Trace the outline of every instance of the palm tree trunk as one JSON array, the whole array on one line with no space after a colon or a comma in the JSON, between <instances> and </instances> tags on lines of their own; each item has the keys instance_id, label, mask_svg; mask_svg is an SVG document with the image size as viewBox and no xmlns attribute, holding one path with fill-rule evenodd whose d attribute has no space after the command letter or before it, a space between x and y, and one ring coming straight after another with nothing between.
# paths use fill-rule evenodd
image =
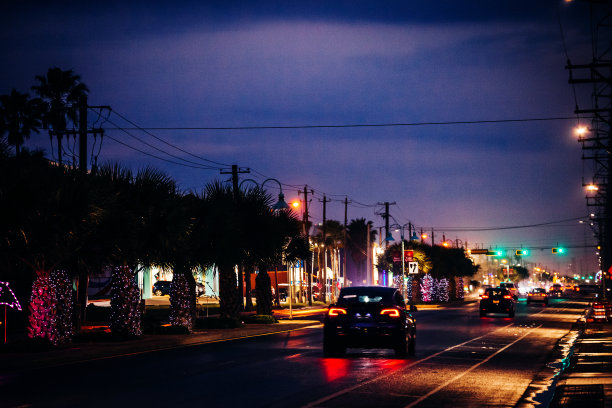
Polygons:
<instances>
[{"instance_id":1,"label":"palm tree trunk","mask_svg":"<svg viewBox=\"0 0 612 408\"><path fill-rule=\"evenodd\" d=\"M235 320L239 320L240 314L240 301L239 303L237 284L233 265L219 265L219 280L220 314L221 318L227 318Z\"/></svg>"},{"instance_id":2,"label":"palm tree trunk","mask_svg":"<svg viewBox=\"0 0 612 408\"><path fill-rule=\"evenodd\" d=\"M244 270L245 287L246 295L246 302L245 311L252 311L254 308L251 295L252 290L251 279L251 267L246 267Z\"/></svg>"},{"instance_id":3,"label":"palm tree trunk","mask_svg":"<svg viewBox=\"0 0 612 408\"><path fill-rule=\"evenodd\" d=\"M264 315L272 315L272 304L271 281L269 276L267 272L268 268L266 264L260 267L256 278L257 308L257 314Z\"/></svg>"}]
</instances>

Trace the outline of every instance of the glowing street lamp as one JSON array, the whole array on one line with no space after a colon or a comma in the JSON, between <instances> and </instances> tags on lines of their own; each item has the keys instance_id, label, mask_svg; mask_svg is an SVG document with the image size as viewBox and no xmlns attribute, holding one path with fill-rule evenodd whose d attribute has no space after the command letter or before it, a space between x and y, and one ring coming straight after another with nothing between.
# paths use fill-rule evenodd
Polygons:
<instances>
[{"instance_id":1,"label":"glowing street lamp","mask_svg":"<svg viewBox=\"0 0 612 408\"><path fill-rule=\"evenodd\" d=\"M587 192L595 192L599 190L599 188L596 184L592 183L585 185L585 190L586 188Z\"/></svg>"},{"instance_id":2,"label":"glowing street lamp","mask_svg":"<svg viewBox=\"0 0 612 408\"><path fill-rule=\"evenodd\" d=\"M588 128L585 126L577 126L574 130L574 132L578 138L578 140L580 140L585 136L588 131Z\"/></svg>"}]
</instances>

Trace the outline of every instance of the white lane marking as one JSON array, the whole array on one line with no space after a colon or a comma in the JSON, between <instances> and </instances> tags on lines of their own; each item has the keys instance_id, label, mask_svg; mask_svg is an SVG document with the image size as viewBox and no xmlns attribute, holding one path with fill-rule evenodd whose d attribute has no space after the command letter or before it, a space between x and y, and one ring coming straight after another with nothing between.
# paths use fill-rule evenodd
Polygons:
<instances>
[{"instance_id":1,"label":"white lane marking","mask_svg":"<svg viewBox=\"0 0 612 408\"><path fill-rule=\"evenodd\" d=\"M520 337L505 346L478 363L442 384L434 389L428 393L422 396L410 404L405 406L404 408L409 408L413 407L441 390L450 384L456 381L462 377L488 361L498 354L502 352L527 336L532 332L539 328L543 326L541 325L531 329Z\"/></svg>"},{"instance_id":2,"label":"white lane marking","mask_svg":"<svg viewBox=\"0 0 612 408\"><path fill-rule=\"evenodd\" d=\"M392 375L395 375L396 371L393 371L388 374L370 379L347 388L341 390L303 406L303 408L310 408L315 407L319 404L326 402L347 393L376 381L382 380ZM469 343L480 339L501 330L506 329L514 325L514 322L507 325L459 344L452 346L424 358L411 363L400 369L404 370L436 357L446 352L462 346Z\"/></svg>"}]
</instances>

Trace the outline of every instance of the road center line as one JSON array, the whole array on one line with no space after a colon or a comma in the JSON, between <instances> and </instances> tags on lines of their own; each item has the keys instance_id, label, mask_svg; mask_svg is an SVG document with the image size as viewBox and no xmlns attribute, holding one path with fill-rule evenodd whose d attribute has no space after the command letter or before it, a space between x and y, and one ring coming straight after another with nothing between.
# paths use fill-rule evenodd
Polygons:
<instances>
[{"instance_id":1,"label":"road center line","mask_svg":"<svg viewBox=\"0 0 612 408\"><path fill-rule=\"evenodd\" d=\"M434 389L428 393L422 396L410 404L405 406L404 408L409 408L413 407L431 396L447 386L452 383L456 381L462 377L475 369L481 365L485 363L498 354L502 352L527 336L533 331L543 326L540 325L531 329L520 337L515 340L497 351L478 363L449 380Z\"/></svg>"},{"instance_id":2,"label":"road center line","mask_svg":"<svg viewBox=\"0 0 612 408\"><path fill-rule=\"evenodd\" d=\"M373 378L341 390L315 401L303 406L303 408L310 408L315 407L319 404L326 402L347 393L376 381L382 380L392 375L395 375L396 371L381 376ZM436 357L446 352L462 346L469 343L480 339L501 330L506 329L514 325L514 322L477 337L471 339L464 342L447 348L422 359L421 359L409 364L400 370L404 370Z\"/></svg>"}]
</instances>

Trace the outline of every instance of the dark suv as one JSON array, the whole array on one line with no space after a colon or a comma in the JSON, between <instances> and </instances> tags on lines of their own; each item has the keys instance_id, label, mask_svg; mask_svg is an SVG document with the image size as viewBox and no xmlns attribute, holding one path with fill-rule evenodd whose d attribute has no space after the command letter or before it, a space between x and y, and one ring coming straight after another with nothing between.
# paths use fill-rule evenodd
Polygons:
<instances>
[{"instance_id":1,"label":"dark suv","mask_svg":"<svg viewBox=\"0 0 612 408\"><path fill-rule=\"evenodd\" d=\"M408 354L413 355L415 351L416 331L415 319L407 309L401 293L396 288L373 286L366 287L346 287L341 289L337 303L329 306L324 322L323 352L325 356L344 355L346 348L392 348L400 358Z\"/></svg>"},{"instance_id":2,"label":"dark suv","mask_svg":"<svg viewBox=\"0 0 612 408\"><path fill-rule=\"evenodd\" d=\"M514 317L515 313L515 305L514 298L510 291L504 288L496 287L498 288L489 288L481 295L480 304L480 316L483 317L488 313L507 313L510 317Z\"/></svg>"},{"instance_id":3,"label":"dark suv","mask_svg":"<svg viewBox=\"0 0 612 408\"><path fill-rule=\"evenodd\" d=\"M153 286L153 294L156 296L170 295L170 291L171 281L161 281L161 280L156 282Z\"/></svg>"}]
</instances>

